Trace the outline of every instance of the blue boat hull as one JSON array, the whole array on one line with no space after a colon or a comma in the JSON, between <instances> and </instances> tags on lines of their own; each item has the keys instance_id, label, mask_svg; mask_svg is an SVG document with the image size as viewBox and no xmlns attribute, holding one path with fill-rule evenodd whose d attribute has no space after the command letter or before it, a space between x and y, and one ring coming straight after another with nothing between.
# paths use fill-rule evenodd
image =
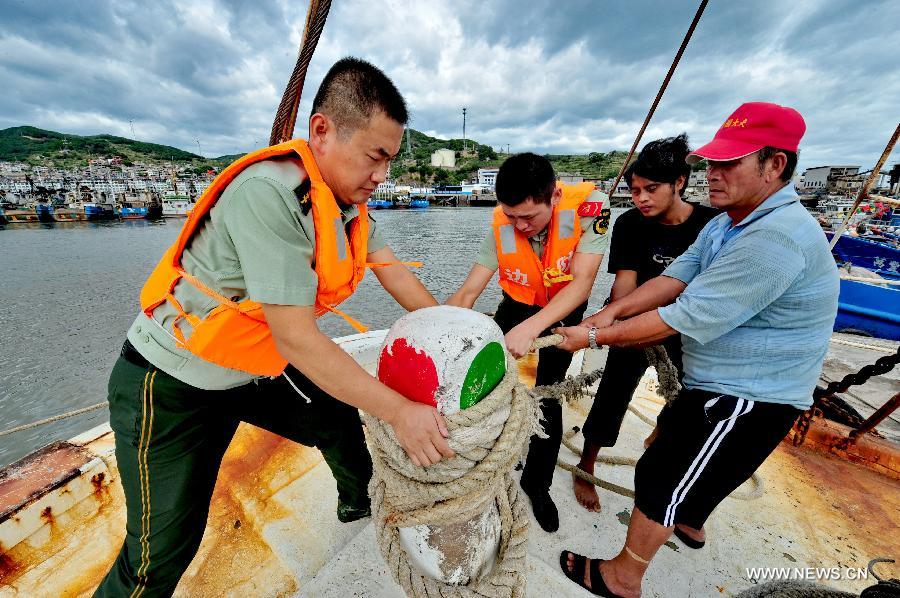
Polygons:
<instances>
[{"instance_id":1,"label":"blue boat hull","mask_svg":"<svg viewBox=\"0 0 900 598\"><path fill-rule=\"evenodd\" d=\"M45 223L48 222L54 222L55 220L53 213L52 207L46 204L36 204L35 209L39 222Z\"/></svg>"},{"instance_id":2,"label":"blue boat hull","mask_svg":"<svg viewBox=\"0 0 900 598\"><path fill-rule=\"evenodd\" d=\"M856 331L880 338L900 341L900 288L892 287L883 287L855 281L841 280L838 313L834 326L834 331Z\"/></svg>"},{"instance_id":3,"label":"blue boat hull","mask_svg":"<svg viewBox=\"0 0 900 598\"><path fill-rule=\"evenodd\" d=\"M119 217L123 219L142 219L148 217L148 209L144 207L122 207L119 211Z\"/></svg>"},{"instance_id":4,"label":"blue boat hull","mask_svg":"<svg viewBox=\"0 0 900 598\"><path fill-rule=\"evenodd\" d=\"M395 207L392 201L384 200L369 200L367 203L367 207L370 209L387 209Z\"/></svg>"},{"instance_id":5,"label":"blue boat hull","mask_svg":"<svg viewBox=\"0 0 900 598\"><path fill-rule=\"evenodd\" d=\"M872 271L885 278L900 279L900 249L892 247L887 244L846 235L842 235L832 252L836 259L840 262L849 262L855 266L865 268ZM830 241L832 234L826 233Z\"/></svg>"}]
</instances>

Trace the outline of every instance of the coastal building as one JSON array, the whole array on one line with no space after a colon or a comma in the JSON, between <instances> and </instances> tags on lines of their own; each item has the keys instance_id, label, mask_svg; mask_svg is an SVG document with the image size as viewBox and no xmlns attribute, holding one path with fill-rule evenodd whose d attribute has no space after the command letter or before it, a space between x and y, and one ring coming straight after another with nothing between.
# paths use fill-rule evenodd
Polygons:
<instances>
[{"instance_id":1,"label":"coastal building","mask_svg":"<svg viewBox=\"0 0 900 598\"><path fill-rule=\"evenodd\" d=\"M455 169L456 163L455 152L450 149L439 149L432 153L431 158L431 166L433 167L451 169Z\"/></svg>"},{"instance_id":2,"label":"coastal building","mask_svg":"<svg viewBox=\"0 0 900 598\"><path fill-rule=\"evenodd\" d=\"M809 192L821 191L827 193L839 193L846 192L850 186L842 183L848 179L846 178L858 174L860 167L851 165L831 165L810 168L806 169L803 174L803 186L800 191Z\"/></svg>"},{"instance_id":3,"label":"coastal building","mask_svg":"<svg viewBox=\"0 0 900 598\"><path fill-rule=\"evenodd\" d=\"M576 184L584 182L584 178L583 175L564 172L560 172L558 175L558 180L566 184Z\"/></svg>"},{"instance_id":4,"label":"coastal building","mask_svg":"<svg viewBox=\"0 0 900 598\"><path fill-rule=\"evenodd\" d=\"M372 195L372 197L379 198L391 198L397 191L395 182L391 180L386 180L378 185Z\"/></svg>"},{"instance_id":5,"label":"coastal building","mask_svg":"<svg viewBox=\"0 0 900 598\"><path fill-rule=\"evenodd\" d=\"M687 188L699 193L704 193L708 192L709 185L708 182L706 169L692 171L687 182Z\"/></svg>"},{"instance_id":6,"label":"coastal building","mask_svg":"<svg viewBox=\"0 0 900 598\"><path fill-rule=\"evenodd\" d=\"M479 185L482 185L493 189L495 187L496 179L499 169L497 168L482 168L477 170L477 180Z\"/></svg>"}]
</instances>

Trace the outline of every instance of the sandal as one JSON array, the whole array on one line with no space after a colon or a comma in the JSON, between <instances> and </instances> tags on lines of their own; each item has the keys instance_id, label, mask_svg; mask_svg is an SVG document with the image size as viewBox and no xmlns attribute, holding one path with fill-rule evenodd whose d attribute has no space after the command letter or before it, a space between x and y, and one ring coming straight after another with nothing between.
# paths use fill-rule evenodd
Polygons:
<instances>
[{"instance_id":1,"label":"sandal","mask_svg":"<svg viewBox=\"0 0 900 598\"><path fill-rule=\"evenodd\" d=\"M706 541L701 541L693 539L680 529L676 526L674 530L674 534L683 544L689 548L694 549L700 549L704 547Z\"/></svg>"},{"instance_id":2,"label":"sandal","mask_svg":"<svg viewBox=\"0 0 900 598\"><path fill-rule=\"evenodd\" d=\"M622 598L617 594L612 593L605 584L600 571L600 564L604 560L598 559L591 560L590 581L591 586L589 589L584 583L584 569L588 558L569 551L562 551L560 555L560 565L563 572L569 579L581 587L595 595L610 598ZM568 555L573 554L573 570L569 572L568 565Z\"/></svg>"}]
</instances>

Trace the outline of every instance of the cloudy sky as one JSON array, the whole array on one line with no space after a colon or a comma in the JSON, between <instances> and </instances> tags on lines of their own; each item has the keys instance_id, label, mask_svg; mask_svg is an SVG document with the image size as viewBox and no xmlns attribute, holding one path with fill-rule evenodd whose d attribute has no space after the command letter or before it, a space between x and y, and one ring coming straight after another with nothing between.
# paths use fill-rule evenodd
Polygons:
<instances>
[{"instance_id":1,"label":"cloudy sky","mask_svg":"<svg viewBox=\"0 0 900 598\"><path fill-rule=\"evenodd\" d=\"M412 127L439 137L461 137L461 106L468 106L467 133L484 144L553 153L581 153L629 148L697 7L695 1L579 0L387 0L335 0L307 78L298 136L303 133L313 93L330 65L341 56L354 55L373 61L392 77L409 102ZM0 0L0 128L26 124L74 134L112 133L197 151L197 139L206 157L245 151L264 144L301 40L307 3L287 0L212 0L96 1ZM687 131L696 146L706 141L734 108L744 101L765 100L797 107L809 127L802 146L801 167L830 163L874 164L900 117L900 1L712 0L643 140Z\"/></svg>"}]
</instances>

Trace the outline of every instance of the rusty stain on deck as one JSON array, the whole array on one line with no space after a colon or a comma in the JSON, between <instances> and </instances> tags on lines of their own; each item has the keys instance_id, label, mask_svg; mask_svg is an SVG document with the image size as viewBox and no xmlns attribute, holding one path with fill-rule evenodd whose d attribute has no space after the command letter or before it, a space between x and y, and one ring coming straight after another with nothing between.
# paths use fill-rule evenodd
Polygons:
<instances>
[{"instance_id":1,"label":"rusty stain on deck","mask_svg":"<svg viewBox=\"0 0 900 598\"><path fill-rule=\"evenodd\" d=\"M64 485L80 475L80 468L92 459L82 448L74 446L66 442L55 442L0 471L0 523L4 522L24 507L49 492Z\"/></svg>"}]
</instances>

